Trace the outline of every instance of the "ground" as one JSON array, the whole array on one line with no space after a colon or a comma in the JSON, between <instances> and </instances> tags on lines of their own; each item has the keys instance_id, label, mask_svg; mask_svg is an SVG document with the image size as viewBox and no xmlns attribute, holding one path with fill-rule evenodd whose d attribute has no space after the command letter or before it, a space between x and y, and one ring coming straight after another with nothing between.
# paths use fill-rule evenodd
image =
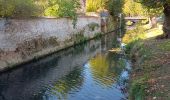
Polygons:
<instances>
[{"instance_id":1,"label":"ground","mask_svg":"<svg viewBox=\"0 0 170 100\"><path fill-rule=\"evenodd\" d=\"M169 87L170 79L170 40L165 39L167 40L145 40L142 44L142 48L140 45L140 48L136 47L134 49L136 52L131 55L136 55L134 56L136 60L134 63L134 70L132 75L132 79L137 80L141 80L143 79L144 88L145 96L146 97L145 100L170 100L170 85ZM140 83L141 85L140 81L138 84Z\"/></svg>"},{"instance_id":2,"label":"ground","mask_svg":"<svg viewBox=\"0 0 170 100\"><path fill-rule=\"evenodd\" d=\"M131 49L128 52L132 60L133 66L133 70L131 75L130 88L130 100L170 100L170 84L169 86L170 80L170 39L160 39L150 38L160 34L162 34L161 33L160 29L156 28L158 29L151 29L146 31L141 34L136 35L134 36L144 37L146 38L141 38L138 40L137 41L131 40L129 44L127 45L131 45ZM129 39L124 39L127 40Z\"/></svg>"}]
</instances>

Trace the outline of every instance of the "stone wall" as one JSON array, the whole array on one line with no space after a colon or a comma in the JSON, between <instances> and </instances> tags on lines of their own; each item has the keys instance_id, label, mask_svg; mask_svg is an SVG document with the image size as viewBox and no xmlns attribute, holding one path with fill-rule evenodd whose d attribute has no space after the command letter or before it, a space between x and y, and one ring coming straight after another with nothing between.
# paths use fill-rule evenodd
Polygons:
<instances>
[{"instance_id":1,"label":"stone wall","mask_svg":"<svg viewBox=\"0 0 170 100\"><path fill-rule=\"evenodd\" d=\"M8 66L8 68L13 66L13 65L22 63L39 57L62 49L71 46L75 44L94 37L99 33L101 32L101 18L99 17L79 17L75 29L73 27L72 20L68 18L62 18L58 19L52 18L45 18L25 19L19 19L21 20L13 19L0 19L0 70L5 70Z\"/></svg>"}]
</instances>

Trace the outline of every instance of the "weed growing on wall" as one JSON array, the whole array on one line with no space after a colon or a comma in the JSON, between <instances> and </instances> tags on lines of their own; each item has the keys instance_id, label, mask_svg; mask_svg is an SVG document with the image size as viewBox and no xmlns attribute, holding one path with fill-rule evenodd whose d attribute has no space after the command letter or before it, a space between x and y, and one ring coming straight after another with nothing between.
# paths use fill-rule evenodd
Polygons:
<instances>
[{"instance_id":1,"label":"weed growing on wall","mask_svg":"<svg viewBox=\"0 0 170 100\"><path fill-rule=\"evenodd\" d=\"M90 23L92 24L88 24L89 31L93 31L97 28L99 28L99 24L95 23Z\"/></svg>"}]
</instances>

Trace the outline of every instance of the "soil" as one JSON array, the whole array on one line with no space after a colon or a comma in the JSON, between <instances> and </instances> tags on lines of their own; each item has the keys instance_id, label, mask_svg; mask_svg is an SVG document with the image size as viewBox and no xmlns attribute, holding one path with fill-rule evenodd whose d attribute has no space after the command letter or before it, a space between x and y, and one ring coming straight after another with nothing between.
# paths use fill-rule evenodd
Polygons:
<instances>
[{"instance_id":1,"label":"soil","mask_svg":"<svg viewBox=\"0 0 170 100\"><path fill-rule=\"evenodd\" d=\"M135 55L136 62L134 62L134 70L132 75L132 79L137 79L142 77L147 76L147 80L144 82L147 84L147 88L145 88L145 100L170 100L170 39L164 39L162 40L145 40L143 43L143 49L145 49L145 52L141 53L140 50L139 50L132 54ZM146 53L149 52L149 56L146 57L146 59L143 59ZM136 66L137 65L139 66Z\"/></svg>"}]
</instances>

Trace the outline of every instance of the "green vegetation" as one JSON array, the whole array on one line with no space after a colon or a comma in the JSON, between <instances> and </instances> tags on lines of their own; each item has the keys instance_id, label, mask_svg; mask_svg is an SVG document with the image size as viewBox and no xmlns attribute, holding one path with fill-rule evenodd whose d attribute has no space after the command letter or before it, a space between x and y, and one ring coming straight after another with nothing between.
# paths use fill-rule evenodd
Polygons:
<instances>
[{"instance_id":1,"label":"green vegetation","mask_svg":"<svg viewBox=\"0 0 170 100\"><path fill-rule=\"evenodd\" d=\"M126 17L127 16L142 16L140 15L145 16L147 12L147 9L146 8L142 6L142 4L135 2L132 0L125 0L125 3L123 7L123 11Z\"/></svg>"},{"instance_id":2,"label":"green vegetation","mask_svg":"<svg viewBox=\"0 0 170 100\"><path fill-rule=\"evenodd\" d=\"M111 15L114 16L118 16L119 13L122 13L122 7L124 3L124 0L94 0L96 1L92 0L87 0L86 5L87 5L86 8L87 12L97 12L105 10L104 9L108 10Z\"/></svg>"},{"instance_id":3,"label":"green vegetation","mask_svg":"<svg viewBox=\"0 0 170 100\"><path fill-rule=\"evenodd\" d=\"M168 38L170 37L169 33L170 34L168 30L169 30L170 22L170 9L169 11L170 7L170 0L135 0L135 1L140 3L146 7L147 9L148 7L148 14L149 14L151 18L151 20L153 16L158 15L160 16L160 13L164 13L165 17L163 29L164 31L164 35L162 35L162 38ZM155 20L153 20L152 24L156 24L155 23ZM156 25L152 25L154 26Z\"/></svg>"},{"instance_id":4,"label":"green vegetation","mask_svg":"<svg viewBox=\"0 0 170 100\"><path fill-rule=\"evenodd\" d=\"M147 88L147 84L144 82L146 82L146 78L139 78L141 79L137 79L133 80L131 85L130 92L130 100L145 100L145 95L146 97L145 90Z\"/></svg>"},{"instance_id":5,"label":"green vegetation","mask_svg":"<svg viewBox=\"0 0 170 100\"><path fill-rule=\"evenodd\" d=\"M136 28L132 30L128 30L124 36L123 39L123 43L126 43L127 44L140 39L144 38L145 30L143 27L139 26L136 27Z\"/></svg>"},{"instance_id":6,"label":"green vegetation","mask_svg":"<svg viewBox=\"0 0 170 100\"><path fill-rule=\"evenodd\" d=\"M24 18L37 17L44 16L61 17L69 17L74 20L73 21L74 28L75 28L77 19L77 15L76 13L78 8L80 7L79 0L0 0L0 17L5 18Z\"/></svg>"},{"instance_id":7,"label":"green vegetation","mask_svg":"<svg viewBox=\"0 0 170 100\"><path fill-rule=\"evenodd\" d=\"M86 7L87 12L95 12L99 10L100 9L104 9L105 7L106 0L87 0Z\"/></svg>"},{"instance_id":8,"label":"green vegetation","mask_svg":"<svg viewBox=\"0 0 170 100\"><path fill-rule=\"evenodd\" d=\"M97 33L95 33L94 37L97 38L101 37L103 33L99 32Z\"/></svg>"},{"instance_id":9,"label":"green vegetation","mask_svg":"<svg viewBox=\"0 0 170 100\"><path fill-rule=\"evenodd\" d=\"M116 16L117 18L119 14L122 13L123 13L122 10L122 8L124 4L124 0L108 0L110 1L106 2L106 6L107 4L106 8L109 12L111 15L115 17Z\"/></svg>"},{"instance_id":10,"label":"green vegetation","mask_svg":"<svg viewBox=\"0 0 170 100\"><path fill-rule=\"evenodd\" d=\"M168 84L165 84L169 82L167 77L166 79L166 76L170 74L165 72L169 71L169 64L168 66L169 58L168 60L169 56L170 46L169 47L170 41L168 40L161 40L157 41L152 39L150 40L141 41L131 46L130 55L131 58L133 63L133 70L131 79L130 92L130 96L131 100L147 100L150 98L156 97L157 98L164 98L161 100L168 100L169 95L169 91L170 89ZM162 85L163 87L163 88L161 87Z\"/></svg>"},{"instance_id":11,"label":"green vegetation","mask_svg":"<svg viewBox=\"0 0 170 100\"><path fill-rule=\"evenodd\" d=\"M33 1L34 0L0 0L0 17L27 17L34 16L39 14L38 7Z\"/></svg>"},{"instance_id":12,"label":"green vegetation","mask_svg":"<svg viewBox=\"0 0 170 100\"><path fill-rule=\"evenodd\" d=\"M156 36L163 34L163 32L160 28L148 29L150 28L146 26L148 25L137 25L137 27L133 30L128 30L126 34L125 34L123 38L123 42L127 44L126 47L126 54L128 54L133 64L133 69L131 77L130 87L129 91L130 95L130 100L147 100L155 98L157 98L161 100L169 100L169 91L170 89L168 83L167 85L168 80L169 79L165 77L169 75L170 74L166 72L170 70L169 65L169 58L170 52L169 54L170 48L170 41L165 39L166 40L154 40Z\"/></svg>"},{"instance_id":13,"label":"green vegetation","mask_svg":"<svg viewBox=\"0 0 170 100\"><path fill-rule=\"evenodd\" d=\"M77 0L48 0L48 6L45 10L45 16L49 16L64 17L70 17L74 19L75 19L76 15L75 17L76 13L76 9L79 8L80 4L79 6L79 1Z\"/></svg>"},{"instance_id":14,"label":"green vegetation","mask_svg":"<svg viewBox=\"0 0 170 100\"><path fill-rule=\"evenodd\" d=\"M135 29L131 30L129 30L125 33L127 34L124 34L123 39L123 43L130 44L132 41L132 43L138 40L144 40L149 38L153 38L163 34L163 32L159 27L162 27L162 25L158 25L160 24L157 25L160 26L156 28L150 29L150 26L148 25L141 25L140 23L136 25Z\"/></svg>"},{"instance_id":15,"label":"green vegetation","mask_svg":"<svg viewBox=\"0 0 170 100\"><path fill-rule=\"evenodd\" d=\"M35 16L47 16L64 17L70 17L75 20L76 20L76 9L80 7L79 1L77 0L0 0L0 17L15 17L13 18L19 17L19 18Z\"/></svg>"},{"instance_id":16,"label":"green vegetation","mask_svg":"<svg viewBox=\"0 0 170 100\"><path fill-rule=\"evenodd\" d=\"M71 36L71 40L69 41L73 41L75 45L76 44L85 42L89 39L88 38L84 36L83 32L85 31L84 30L80 31L80 32L76 34L72 34Z\"/></svg>"},{"instance_id":17,"label":"green vegetation","mask_svg":"<svg viewBox=\"0 0 170 100\"><path fill-rule=\"evenodd\" d=\"M94 31L96 29L94 28L99 28L99 24L97 23L90 23L92 24L88 24L89 29L90 31Z\"/></svg>"}]
</instances>

